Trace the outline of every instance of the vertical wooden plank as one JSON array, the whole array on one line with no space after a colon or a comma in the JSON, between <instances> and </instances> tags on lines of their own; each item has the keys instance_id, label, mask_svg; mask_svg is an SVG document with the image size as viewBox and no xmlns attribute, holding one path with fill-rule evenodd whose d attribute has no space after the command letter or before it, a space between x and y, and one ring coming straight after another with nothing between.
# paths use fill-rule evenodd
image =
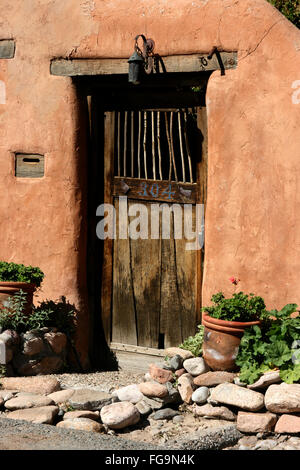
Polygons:
<instances>
[{"instance_id":1,"label":"vertical wooden plank","mask_svg":"<svg viewBox=\"0 0 300 470\"><path fill-rule=\"evenodd\" d=\"M174 235L174 218L172 213L171 224L170 239L161 239L161 294L160 317L160 333L164 335L164 347L177 346L183 341L182 326L182 309L180 296L178 286L176 253Z\"/></svg>"},{"instance_id":2,"label":"vertical wooden plank","mask_svg":"<svg viewBox=\"0 0 300 470\"><path fill-rule=\"evenodd\" d=\"M113 273L112 269L113 243L112 239L108 238L104 240L103 251L102 282L101 303L102 319L104 331L107 343L110 344L111 334L111 311L112 289L112 279ZM114 171L114 139L115 117L115 112L105 112L104 135L104 203L113 203L112 190L112 183Z\"/></svg>"},{"instance_id":3,"label":"vertical wooden plank","mask_svg":"<svg viewBox=\"0 0 300 470\"><path fill-rule=\"evenodd\" d=\"M138 345L147 347L158 348L159 330L160 289L161 263L161 239L151 239L149 233L149 239L145 240L144 239L130 240L131 262L131 272L136 314L137 327ZM148 207L148 217L149 223L148 227L150 228L151 210L151 203L143 202ZM128 203L130 205L138 201L133 201Z\"/></svg>"},{"instance_id":4,"label":"vertical wooden plank","mask_svg":"<svg viewBox=\"0 0 300 470\"><path fill-rule=\"evenodd\" d=\"M113 295L112 318L112 340L113 342L137 345L137 336L136 315L134 297L132 278L132 270L130 250L130 242L129 238L125 239L118 239L114 240L113 261ZM118 230L119 206L117 197L114 202L114 206L116 210L117 228Z\"/></svg>"},{"instance_id":5,"label":"vertical wooden plank","mask_svg":"<svg viewBox=\"0 0 300 470\"><path fill-rule=\"evenodd\" d=\"M207 179L208 157L208 143L207 120L207 116L206 107L197 108L197 126L202 137L201 136L202 143L200 151L200 157L196 165L196 174L198 186L197 199L197 204L204 204L204 217L205 215L205 211L207 195ZM202 300L202 282L203 272L204 250L198 250L197 255L197 288L196 301L197 323L200 323L202 318L201 312Z\"/></svg>"},{"instance_id":6,"label":"vertical wooden plank","mask_svg":"<svg viewBox=\"0 0 300 470\"><path fill-rule=\"evenodd\" d=\"M196 250L186 250L186 244L192 241L187 240L183 233L183 238L175 240L175 254L177 274L178 296L180 300L181 310L181 331L183 339L195 334L197 325L196 296L197 289L202 287L198 286L197 271L197 254ZM193 220L193 230L195 230L196 221L195 218L195 205L192 206Z\"/></svg>"}]
</instances>

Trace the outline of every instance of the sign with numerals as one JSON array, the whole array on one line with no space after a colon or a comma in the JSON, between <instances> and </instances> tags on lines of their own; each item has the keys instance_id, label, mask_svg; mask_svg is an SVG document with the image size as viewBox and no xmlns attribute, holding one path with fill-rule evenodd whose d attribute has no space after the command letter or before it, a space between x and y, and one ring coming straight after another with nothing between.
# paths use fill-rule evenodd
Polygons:
<instances>
[{"instance_id":1,"label":"sign with numerals","mask_svg":"<svg viewBox=\"0 0 300 470\"><path fill-rule=\"evenodd\" d=\"M113 196L126 196L130 199L139 199L144 200L186 203L196 204L196 195L197 185L194 183L181 183L165 181L147 180L119 177L114 177L114 185Z\"/></svg>"}]
</instances>

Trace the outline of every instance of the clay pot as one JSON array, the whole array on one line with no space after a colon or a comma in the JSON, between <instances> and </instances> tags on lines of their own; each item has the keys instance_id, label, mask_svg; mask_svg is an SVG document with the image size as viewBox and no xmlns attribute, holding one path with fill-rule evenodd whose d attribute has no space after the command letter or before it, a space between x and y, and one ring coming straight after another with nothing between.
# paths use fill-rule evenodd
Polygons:
<instances>
[{"instance_id":1,"label":"clay pot","mask_svg":"<svg viewBox=\"0 0 300 470\"><path fill-rule=\"evenodd\" d=\"M253 325L260 325L260 321L246 322L229 321L217 319L203 313L202 318L202 323L204 326L203 357L205 361L212 370L227 371L233 371L237 369L235 361L238 351L239 345L245 329Z\"/></svg>"},{"instance_id":2,"label":"clay pot","mask_svg":"<svg viewBox=\"0 0 300 470\"><path fill-rule=\"evenodd\" d=\"M29 315L32 311L33 299L33 294L36 288L36 285L31 283L15 282L0 282L0 304L3 304L8 298L12 296L20 290L21 290L27 294L27 302L25 308L25 313Z\"/></svg>"}]
</instances>

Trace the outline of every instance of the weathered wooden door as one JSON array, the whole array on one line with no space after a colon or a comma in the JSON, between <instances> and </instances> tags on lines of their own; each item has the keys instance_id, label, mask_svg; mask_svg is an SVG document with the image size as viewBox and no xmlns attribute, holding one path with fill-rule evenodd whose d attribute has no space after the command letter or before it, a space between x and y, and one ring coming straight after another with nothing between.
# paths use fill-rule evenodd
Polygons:
<instances>
[{"instance_id":1,"label":"weathered wooden door","mask_svg":"<svg viewBox=\"0 0 300 470\"><path fill-rule=\"evenodd\" d=\"M105 241L104 268L108 273L112 261L112 279L108 274L103 291L104 312L110 310L111 342L153 348L161 348L179 345L188 335L194 335L199 318L199 297L201 289L201 250L186 250L187 238L185 228L186 219L189 215L194 225L189 228L195 231L195 205L199 200L198 169L201 153L195 133L198 112L197 108L181 109L148 109L105 112L105 201L114 204L116 220L116 239ZM111 300L105 286L111 282ZM145 228L145 221L148 222L148 233L142 232ZM109 262L105 257L111 257Z\"/></svg>"}]
</instances>

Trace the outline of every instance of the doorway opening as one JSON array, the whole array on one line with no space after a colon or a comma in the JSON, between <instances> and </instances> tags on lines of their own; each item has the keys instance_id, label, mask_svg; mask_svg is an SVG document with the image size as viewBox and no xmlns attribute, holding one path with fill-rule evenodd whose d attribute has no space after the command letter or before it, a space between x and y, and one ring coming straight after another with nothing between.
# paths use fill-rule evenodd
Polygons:
<instances>
[{"instance_id":1,"label":"doorway opening","mask_svg":"<svg viewBox=\"0 0 300 470\"><path fill-rule=\"evenodd\" d=\"M206 205L207 151L207 132L205 96L209 72L196 73L178 73L148 77L145 83L137 87L127 83L127 77L115 75L108 77L78 77L77 82L87 100L89 115L88 200L88 281L90 308L93 319L92 357L94 365L108 361L107 355L103 355L104 343L115 352L119 361L128 362L128 355L148 356L150 361L163 355L162 350L170 346L178 346L187 336L194 335L200 320L202 275L204 249L187 251L184 246L188 240L175 238L176 215L172 205L182 208L190 205L194 223L196 204ZM104 203L111 204L115 209L118 230L120 197L127 198L128 226L134 218L129 212L134 204L142 204L151 214L151 207L158 203L170 207L170 239L163 238L161 217L156 238L98 239L95 230L100 219L96 215L97 208Z\"/></svg>"}]
</instances>

